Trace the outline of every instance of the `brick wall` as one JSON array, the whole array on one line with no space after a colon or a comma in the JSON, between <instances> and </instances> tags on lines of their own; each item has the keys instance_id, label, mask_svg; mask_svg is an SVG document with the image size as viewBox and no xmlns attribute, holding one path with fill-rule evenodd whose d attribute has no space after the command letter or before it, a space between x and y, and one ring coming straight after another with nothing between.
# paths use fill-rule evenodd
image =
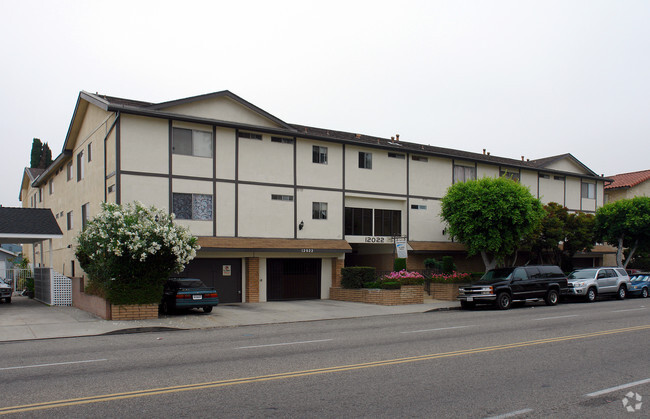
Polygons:
<instances>
[{"instance_id":1,"label":"brick wall","mask_svg":"<svg viewBox=\"0 0 650 419\"><path fill-rule=\"evenodd\" d=\"M409 286L402 286L401 289L392 290L376 289L347 289L336 287L330 288L330 300L357 302L381 305L389 305L423 304L423 286L419 285L411 285Z\"/></svg>"},{"instance_id":2,"label":"brick wall","mask_svg":"<svg viewBox=\"0 0 650 419\"><path fill-rule=\"evenodd\" d=\"M83 278L75 277L77 278L71 278L72 282L72 302L73 306L80 309L96 315L106 320L111 320L111 311L110 304L106 302L103 298L93 295L86 294L84 291L84 282Z\"/></svg>"},{"instance_id":3,"label":"brick wall","mask_svg":"<svg viewBox=\"0 0 650 419\"><path fill-rule=\"evenodd\" d=\"M143 304L141 305L111 305L111 320L117 321L128 320L134 320L153 319L158 318L158 304Z\"/></svg>"},{"instance_id":4,"label":"brick wall","mask_svg":"<svg viewBox=\"0 0 650 419\"><path fill-rule=\"evenodd\" d=\"M341 283L341 270L344 266L344 259L332 258L332 287L340 287Z\"/></svg>"},{"instance_id":5,"label":"brick wall","mask_svg":"<svg viewBox=\"0 0 650 419\"><path fill-rule=\"evenodd\" d=\"M435 283L431 283L430 286L431 293L431 297L438 300L454 301L457 299L458 293L459 284L451 284Z\"/></svg>"},{"instance_id":6,"label":"brick wall","mask_svg":"<svg viewBox=\"0 0 650 419\"><path fill-rule=\"evenodd\" d=\"M246 302L253 303L259 302L259 288L260 284L259 265L259 257L247 257L246 260Z\"/></svg>"}]
</instances>

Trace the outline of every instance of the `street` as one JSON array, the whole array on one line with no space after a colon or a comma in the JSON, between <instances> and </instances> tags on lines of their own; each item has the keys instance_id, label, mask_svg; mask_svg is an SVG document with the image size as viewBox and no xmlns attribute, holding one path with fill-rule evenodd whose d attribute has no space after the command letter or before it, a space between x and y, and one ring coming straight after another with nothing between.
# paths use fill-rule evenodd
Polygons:
<instances>
[{"instance_id":1,"label":"street","mask_svg":"<svg viewBox=\"0 0 650 419\"><path fill-rule=\"evenodd\" d=\"M414 417L457 418L514 417L647 417L650 413L650 310L645 299L562 304L551 308L540 303L504 311L482 308L472 311L449 310L429 313L185 331L112 335L2 343L0 347L0 415L20 417L162 417Z\"/></svg>"}]
</instances>

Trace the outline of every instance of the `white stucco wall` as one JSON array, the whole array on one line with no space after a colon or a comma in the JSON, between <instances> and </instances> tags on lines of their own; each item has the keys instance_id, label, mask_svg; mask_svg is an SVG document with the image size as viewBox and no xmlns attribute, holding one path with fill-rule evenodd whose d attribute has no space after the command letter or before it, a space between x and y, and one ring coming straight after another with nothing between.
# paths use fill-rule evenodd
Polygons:
<instances>
[{"instance_id":1,"label":"white stucco wall","mask_svg":"<svg viewBox=\"0 0 650 419\"><path fill-rule=\"evenodd\" d=\"M346 189L350 190L404 194L406 190L406 159L390 158L386 150L357 147L355 146L346 146L346 158L345 165L346 181L345 179ZM372 153L372 169L359 168L359 152ZM395 149L395 153L405 153Z\"/></svg>"},{"instance_id":2,"label":"white stucco wall","mask_svg":"<svg viewBox=\"0 0 650 419\"><path fill-rule=\"evenodd\" d=\"M235 234L235 185L232 183L217 182L216 211L217 235L220 236L233 237Z\"/></svg>"},{"instance_id":3,"label":"white stucco wall","mask_svg":"<svg viewBox=\"0 0 650 419\"><path fill-rule=\"evenodd\" d=\"M415 241L447 241L447 236L441 234L445 226L440 217L441 201L438 200L410 199L410 205L426 205L426 210L409 208L410 219L409 224L410 229L409 234L409 239Z\"/></svg>"},{"instance_id":4,"label":"white stucco wall","mask_svg":"<svg viewBox=\"0 0 650 419\"><path fill-rule=\"evenodd\" d=\"M235 154L236 144L235 131L234 129L220 128L218 127L216 131L216 172L217 178L224 179L235 179Z\"/></svg>"},{"instance_id":5,"label":"white stucco wall","mask_svg":"<svg viewBox=\"0 0 650 419\"><path fill-rule=\"evenodd\" d=\"M269 183L289 184L293 184L293 144L288 144L272 142L270 135L264 134L262 140L243 138L239 138L239 179L245 181Z\"/></svg>"},{"instance_id":6,"label":"white stucco wall","mask_svg":"<svg viewBox=\"0 0 650 419\"><path fill-rule=\"evenodd\" d=\"M297 223L304 222L304 226L302 230L298 230L297 237L307 239L343 239L343 219L342 206L343 198L341 192L335 192L315 190L298 189L297 194ZM327 219L312 219L312 206L313 202L327 202Z\"/></svg>"},{"instance_id":7,"label":"white stucco wall","mask_svg":"<svg viewBox=\"0 0 650 419\"><path fill-rule=\"evenodd\" d=\"M239 185L239 224L238 229L240 237L264 237L293 238L294 232L294 201L271 200L272 194L289 195L294 196L293 188L276 187L252 185Z\"/></svg>"},{"instance_id":8,"label":"white stucco wall","mask_svg":"<svg viewBox=\"0 0 650 419\"><path fill-rule=\"evenodd\" d=\"M410 194L418 196L433 197L441 198L446 194L447 188L452 185L452 173L453 169L452 160L448 159L433 157L428 157L428 161L424 162L411 160L409 164L410 176L409 175L410 187Z\"/></svg>"},{"instance_id":9,"label":"white stucco wall","mask_svg":"<svg viewBox=\"0 0 650 419\"><path fill-rule=\"evenodd\" d=\"M154 173L168 173L169 165L168 161L169 149L169 126L167 120L135 116L125 114L121 115L120 130L121 170Z\"/></svg>"},{"instance_id":10,"label":"white stucco wall","mask_svg":"<svg viewBox=\"0 0 650 419\"><path fill-rule=\"evenodd\" d=\"M307 186L333 188L343 188L342 176L343 168L342 145L334 143L321 142L298 138L296 152L297 184L301 186ZM327 164L313 163L313 146L318 146L327 147L328 153Z\"/></svg>"}]
</instances>

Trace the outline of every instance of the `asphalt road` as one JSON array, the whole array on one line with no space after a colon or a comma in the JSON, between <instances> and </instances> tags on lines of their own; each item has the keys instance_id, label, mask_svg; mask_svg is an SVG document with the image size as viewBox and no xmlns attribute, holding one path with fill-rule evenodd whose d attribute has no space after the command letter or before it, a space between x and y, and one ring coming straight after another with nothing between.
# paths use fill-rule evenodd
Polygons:
<instances>
[{"instance_id":1,"label":"asphalt road","mask_svg":"<svg viewBox=\"0 0 650 419\"><path fill-rule=\"evenodd\" d=\"M217 329L104 336L0 343L0 415L23 417L297 417L301 418L380 417L480 418L500 416L504 417L611 418L650 417L650 300L632 299L569 304L548 307L541 304L504 311L485 309ZM630 414L622 402L629 393L628 406L639 408Z\"/></svg>"}]
</instances>

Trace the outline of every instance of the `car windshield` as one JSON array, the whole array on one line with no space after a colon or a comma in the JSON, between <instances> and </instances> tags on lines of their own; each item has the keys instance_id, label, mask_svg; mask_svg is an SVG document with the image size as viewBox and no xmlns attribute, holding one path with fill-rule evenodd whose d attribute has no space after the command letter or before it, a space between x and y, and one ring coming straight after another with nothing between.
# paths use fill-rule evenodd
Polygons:
<instances>
[{"instance_id":1,"label":"car windshield","mask_svg":"<svg viewBox=\"0 0 650 419\"><path fill-rule=\"evenodd\" d=\"M204 288L206 287L201 280L195 279L189 279L185 280L176 280L176 281L181 288Z\"/></svg>"},{"instance_id":2,"label":"car windshield","mask_svg":"<svg viewBox=\"0 0 650 419\"><path fill-rule=\"evenodd\" d=\"M584 270L579 270L571 272L568 277L568 279L590 279L595 277L598 270L594 269L582 269Z\"/></svg>"},{"instance_id":3,"label":"car windshield","mask_svg":"<svg viewBox=\"0 0 650 419\"><path fill-rule=\"evenodd\" d=\"M514 269L512 268L502 268L500 269L493 269L487 272L482 276L481 281L489 281L497 279L505 279L510 276Z\"/></svg>"}]
</instances>

